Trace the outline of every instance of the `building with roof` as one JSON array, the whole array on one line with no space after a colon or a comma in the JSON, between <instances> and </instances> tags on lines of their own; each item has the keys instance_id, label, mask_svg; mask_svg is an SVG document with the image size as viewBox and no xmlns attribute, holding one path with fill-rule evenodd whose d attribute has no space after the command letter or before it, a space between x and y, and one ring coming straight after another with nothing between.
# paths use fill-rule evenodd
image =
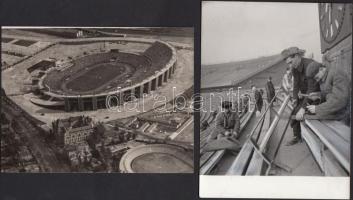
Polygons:
<instances>
[{"instance_id":1,"label":"building with roof","mask_svg":"<svg viewBox=\"0 0 353 200\"><path fill-rule=\"evenodd\" d=\"M74 117L70 117L66 119L59 119L55 120L52 124L52 133L55 137L57 142L62 145L66 146L67 145L75 145L84 143L89 136L94 132L95 125L92 120L91 118L84 116L78 116Z\"/></svg>"}]
</instances>

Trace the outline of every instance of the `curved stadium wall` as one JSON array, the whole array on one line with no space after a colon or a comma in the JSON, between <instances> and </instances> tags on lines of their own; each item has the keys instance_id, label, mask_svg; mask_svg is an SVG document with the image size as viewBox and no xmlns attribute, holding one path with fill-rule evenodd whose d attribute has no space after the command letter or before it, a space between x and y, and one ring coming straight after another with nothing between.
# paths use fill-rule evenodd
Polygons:
<instances>
[{"instance_id":1,"label":"curved stadium wall","mask_svg":"<svg viewBox=\"0 0 353 200\"><path fill-rule=\"evenodd\" d=\"M54 68L49 69L43 77L38 81L38 87L42 96L47 97L44 99L54 99L65 102L64 107L65 111L77 111L94 110L102 108L106 108L106 99L108 95L115 95L119 102L115 104L120 104L127 101L131 101L133 97L139 98L155 90L167 82L171 78L174 73L177 61L175 48L165 42L159 41L155 41L152 45L141 54L128 53L116 51L112 51L104 53L94 54L85 56L74 61L73 65L66 68L61 71ZM100 63L110 63L115 61L126 68L130 72L124 77L110 77L114 75L109 74L109 66L105 72L112 80L94 88L83 91L81 86L71 87L67 87L68 83L73 82L89 72L84 71L96 70L91 68L97 68ZM82 83L82 81L75 81L78 83Z\"/></svg>"}]
</instances>

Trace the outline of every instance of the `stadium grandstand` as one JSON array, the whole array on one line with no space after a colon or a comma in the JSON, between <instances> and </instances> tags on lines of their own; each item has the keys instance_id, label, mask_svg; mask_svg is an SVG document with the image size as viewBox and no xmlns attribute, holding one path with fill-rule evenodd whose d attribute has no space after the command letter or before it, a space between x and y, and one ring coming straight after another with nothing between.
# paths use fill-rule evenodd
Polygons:
<instances>
[{"instance_id":1,"label":"stadium grandstand","mask_svg":"<svg viewBox=\"0 0 353 200\"><path fill-rule=\"evenodd\" d=\"M55 67L47 68L44 75L37 81L36 92L38 98L32 98L32 103L46 107L53 107L70 111L75 111L94 110L107 107L105 106L107 95L116 95L119 99L119 103L130 101L132 97L141 98L143 94L147 94L161 86L170 79L175 70L176 60L176 52L174 48L167 43L160 41L155 41L142 53L123 52L118 49L111 49L106 52L102 52L84 56L70 61L72 65L66 65ZM37 68L33 66L28 69Z\"/></svg>"}]
</instances>

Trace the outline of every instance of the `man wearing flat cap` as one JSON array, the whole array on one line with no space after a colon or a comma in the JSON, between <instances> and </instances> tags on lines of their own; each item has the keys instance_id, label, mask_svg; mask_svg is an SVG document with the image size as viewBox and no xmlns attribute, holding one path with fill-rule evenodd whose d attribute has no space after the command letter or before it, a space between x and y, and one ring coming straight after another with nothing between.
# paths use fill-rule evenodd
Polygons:
<instances>
[{"instance_id":1,"label":"man wearing flat cap","mask_svg":"<svg viewBox=\"0 0 353 200\"><path fill-rule=\"evenodd\" d=\"M235 138L239 137L240 126L240 122L238 113L236 109L232 109L232 102L228 101L223 101L221 104L221 112L218 113L216 118L215 125L215 126L207 141L208 142L215 140L222 137L235 137Z\"/></svg>"},{"instance_id":2,"label":"man wearing flat cap","mask_svg":"<svg viewBox=\"0 0 353 200\"><path fill-rule=\"evenodd\" d=\"M350 91L349 79L343 70L338 67L340 66L332 66L328 68L322 64L319 69L313 68L308 68L307 72L307 76L315 79L320 85L321 93L310 93L308 98L313 100L320 99L323 101L318 105L311 105L307 106L310 113L315 114L315 119L321 119L336 120L341 121L347 125L350 125Z\"/></svg>"},{"instance_id":3,"label":"man wearing flat cap","mask_svg":"<svg viewBox=\"0 0 353 200\"><path fill-rule=\"evenodd\" d=\"M294 136L292 140L287 143L287 145L293 145L301 141L301 135L300 122L303 118L305 113L305 108L308 103L308 99L301 94L307 94L320 91L320 87L318 83L314 78L307 77L306 72L309 67L318 69L321 65L321 64L311 59L305 58L304 57L305 50L300 49L297 47L290 47L290 48L283 50L281 54L286 62L292 70L293 80L294 80L293 85L293 105L294 109L293 110L292 115L295 115L295 120L291 120L291 126L293 129L293 134Z\"/></svg>"}]
</instances>

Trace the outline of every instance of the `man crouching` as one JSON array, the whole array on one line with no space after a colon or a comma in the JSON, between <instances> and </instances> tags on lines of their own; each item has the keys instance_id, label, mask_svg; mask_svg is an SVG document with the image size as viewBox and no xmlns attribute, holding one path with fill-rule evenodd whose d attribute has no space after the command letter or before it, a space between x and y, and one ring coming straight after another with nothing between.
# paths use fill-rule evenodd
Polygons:
<instances>
[{"instance_id":1,"label":"man crouching","mask_svg":"<svg viewBox=\"0 0 353 200\"><path fill-rule=\"evenodd\" d=\"M221 104L222 109L221 110L218 114L216 118L214 130L213 130L208 139L207 142L208 143L214 140L218 139L222 137L225 137L237 139L240 135L239 136L240 125L240 121L237 109L232 109L232 102L227 101L223 101Z\"/></svg>"},{"instance_id":2,"label":"man crouching","mask_svg":"<svg viewBox=\"0 0 353 200\"><path fill-rule=\"evenodd\" d=\"M337 66L332 66L330 69L322 65L319 69L308 69L307 76L312 77L318 82L319 82L321 91L320 93L310 93L308 97L310 99L315 100L320 98L323 103L316 105L311 105L307 106L308 111L313 114L315 114L316 119L329 119L341 121L345 123L346 125L350 125L350 88L349 80L345 72Z\"/></svg>"}]
</instances>

